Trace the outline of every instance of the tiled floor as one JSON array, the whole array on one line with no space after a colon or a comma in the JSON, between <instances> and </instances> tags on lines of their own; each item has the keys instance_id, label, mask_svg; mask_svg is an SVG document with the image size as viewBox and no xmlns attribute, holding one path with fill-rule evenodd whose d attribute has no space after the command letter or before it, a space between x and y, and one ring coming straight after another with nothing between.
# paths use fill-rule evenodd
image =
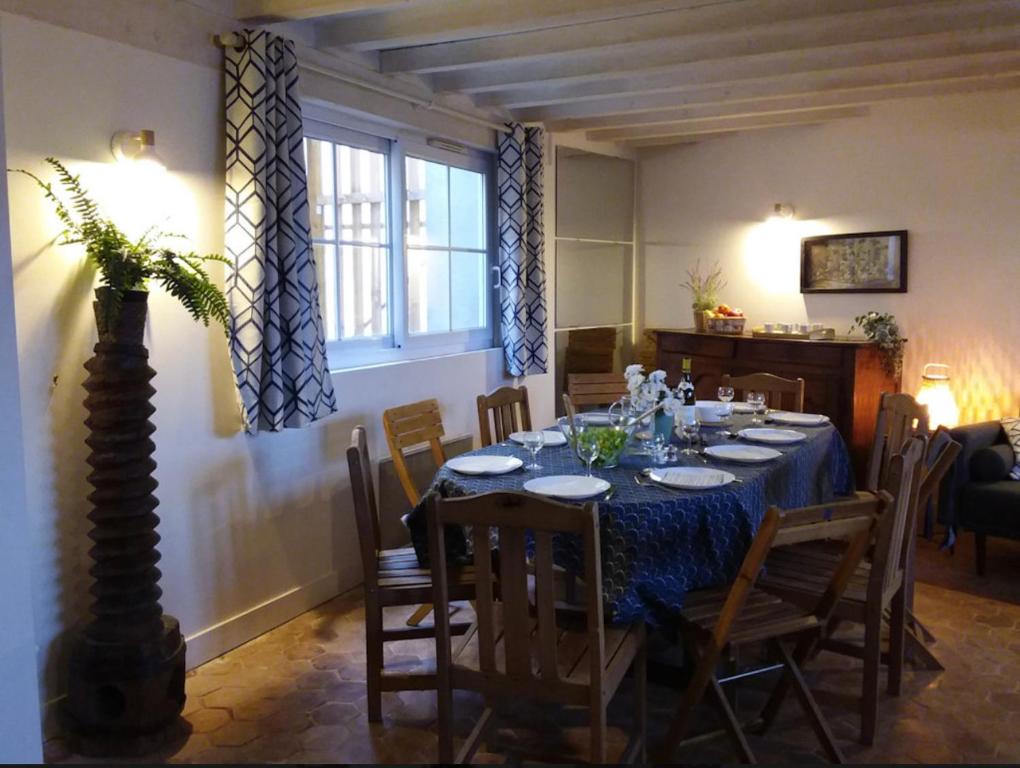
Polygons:
<instances>
[{"instance_id":1,"label":"tiled floor","mask_svg":"<svg viewBox=\"0 0 1020 768\"><path fill-rule=\"evenodd\" d=\"M436 758L434 694L426 691L384 695L384 723L369 725L365 713L363 606L357 593L338 598L195 670L187 679L186 727L174 748L149 759L176 762L433 762ZM971 558L961 550L954 559L923 542L920 572L957 588L918 584L917 612L939 639L933 649L947 668L942 674L909 671L900 698L882 697L877 745L867 749L856 743L857 717L836 701L822 705L850 762L1020 762L1020 548L1004 546L990 552L990 578L980 581L970 576ZM480 760L502 761L507 751L523 758L585 753L586 733L584 713L517 710L520 719L499 730ZM760 760L772 762L823 762L814 738L791 699L774 729L766 738L750 738ZM823 652L807 668L813 687L850 694L861 683L857 662ZM629 681L610 711L610 756L623 747L631 709ZM650 696L651 739L661 734L677 692L653 683ZM687 748L679 757L692 762L732 762L735 758L724 738ZM387 666L414 666L432 653L431 640L388 647ZM481 705L467 694L457 699L461 733L466 733ZM46 744L50 761L78 761L57 739ZM752 689L741 697L748 715L762 694Z\"/></svg>"}]
</instances>

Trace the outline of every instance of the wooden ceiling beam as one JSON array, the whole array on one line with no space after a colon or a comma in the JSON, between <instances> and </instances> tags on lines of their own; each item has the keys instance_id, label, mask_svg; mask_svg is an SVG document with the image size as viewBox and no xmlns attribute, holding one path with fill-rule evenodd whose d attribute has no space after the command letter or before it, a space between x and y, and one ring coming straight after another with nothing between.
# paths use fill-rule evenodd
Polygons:
<instances>
[{"instance_id":1,"label":"wooden ceiling beam","mask_svg":"<svg viewBox=\"0 0 1020 768\"><path fill-rule=\"evenodd\" d=\"M1003 57L1009 57L1019 50L1016 41L1020 26L1004 28L1005 34L996 31L980 33L980 39L960 36L955 41L903 40L894 45L870 43L797 50L693 63L665 71L618 78L607 75L601 79L582 83L549 83L474 95L474 102L480 106L509 108L533 121L659 108L671 98L680 99L683 92L721 85L838 72L878 72L883 66L895 76L905 70L917 70L919 78L925 69L937 69L949 62L962 66L986 66L988 75L998 71Z\"/></svg>"},{"instance_id":2,"label":"wooden ceiling beam","mask_svg":"<svg viewBox=\"0 0 1020 768\"><path fill-rule=\"evenodd\" d=\"M607 93L618 84L617 92L630 89L628 82L652 75L667 77L682 66L772 54L788 54L788 58L804 50L818 51L816 59L827 50L838 51L856 43L891 56L895 49L920 36L944 35L940 42L948 50L969 36L996 35L1000 28L1020 25L1020 4L1014 0L982 0L952 14L940 4L939 10L911 7L847 14L837 18L825 17L665 39L636 48L616 47L550 61L526 62L432 75L429 81L436 92L454 91L477 94L482 101L523 107L519 97L530 89L538 93L559 88L567 92L581 85L599 84ZM1015 36L1007 44L1018 45Z\"/></svg>"},{"instance_id":3,"label":"wooden ceiling beam","mask_svg":"<svg viewBox=\"0 0 1020 768\"><path fill-rule=\"evenodd\" d=\"M845 88L817 89L798 94L794 93L756 98L727 98L725 92L718 101L707 93L691 94L697 98L703 98L703 102L648 111L614 114L585 118L573 118L545 123L546 130L558 132L624 127L670 122L684 119L788 112L826 107L866 105L887 100L994 90L1006 90L1020 88L1020 55L1017 64L1011 71L988 75L966 76L948 79L924 80Z\"/></svg>"},{"instance_id":4,"label":"wooden ceiling beam","mask_svg":"<svg viewBox=\"0 0 1020 768\"><path fill-rule=\"evenodd\" d=\"M264 24L285 21L307 20L336 15L371 11L375 12L410 6L415 0L236 0L236 16L240 21Z\"/></svg>"},{"instance_id":5,"label":"wooden ceiling beam","mask_svg":"<svg viewBox=\"0 0 1020 768\"><path fill-rule=\"evenodd\" d=\"M821 123L839 119L867 116L867 107L840 107L770 115L756 115L727 118L717 118L699 119L652 125L588 131L585 135L589 141L617 142L668 137L684 137L796 125Z\"/></svg>"},{"instance_id":6,"label":"wooden ceiling beam","mask_svg":"<svg viewBox=\"0 0 1020 768\"><path fill-rule=\"evenodd\" d=\"M738 2L707 5L613 20L580 24L571 27L530 31L481 39L470 39L432 45L392 49L383 53L380 60L381 71L429 73L460 70L481 65L563 60L565 56L621 46L631 49L653 41L738 29L858 11L875 11L883 8L924 4L932 6L931 0L827 0L823 4L813 0L742 0Z\"/></svg>"},{"instance_id":7,"label":"wooden ceiling beam","mask_svg":"<svg viewBox=\"0 0 1020 768\"><path fill-rule=\"evenodd\" d=\"M419 0L411 6L388 12L320 23L318 32L319 48L347 47L357 50L377 50L418 45L429 45L470 38L482 38L518 32L567 26L595 21L612 20L703 4L705 0L568 0ZM742 0L706 0L719 3L739 2Z\"/></svg>"}]
</instances>

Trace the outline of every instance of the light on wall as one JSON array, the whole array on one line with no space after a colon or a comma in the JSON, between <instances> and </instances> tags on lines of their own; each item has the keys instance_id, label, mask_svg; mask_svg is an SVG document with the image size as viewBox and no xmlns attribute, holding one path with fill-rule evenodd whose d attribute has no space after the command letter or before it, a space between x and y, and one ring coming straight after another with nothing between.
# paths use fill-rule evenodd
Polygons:
<instances>
[{"instance_id":1,"label":"light on wall","mask_svg":"<svg viewBox=\"0 0 1020 768\"><path fill-rule=\"evenodd\" d=\"M111 150L115 158L119 161L128 161L162 171L166 169L165 165L157 153L155 147L155 134L153 130L144 129L139 131L119 131L114 134L111 140Z\"/></svg>"},{"instance_id":2,"label":"light on wall","mask_svg":"<svg viewBox=\"0 0 1020 768\"><path fill-rule=\"evenodd\" d=\"M954 427L959 424L959 409L949 384L949 365L929 363L924 366L922 377L922 383L916 398L917 402L928 407L930 428L934 430L939 426Z\"/></svg>"},{"instance_id":3,"label":"light on wall","mask_svg":"<svg viewBox=\"0 0 1020 768\"><path fill-rule=\"evenodd\" d=\"M771 220L792 220L795 215L795 210L793 205L789 203L775 203L773 207L773 211L769 218Z\"/></svg>"}]
</instances>

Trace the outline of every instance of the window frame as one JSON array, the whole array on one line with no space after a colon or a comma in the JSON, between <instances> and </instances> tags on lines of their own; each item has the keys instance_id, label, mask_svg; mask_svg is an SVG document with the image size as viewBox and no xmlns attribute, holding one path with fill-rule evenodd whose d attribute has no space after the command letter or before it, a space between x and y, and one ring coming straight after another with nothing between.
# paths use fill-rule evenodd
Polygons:
<instances>
[{"instance_id":1,"label":"window frame","mask_svg":"<svg viewBox=\"0 0 1020 768\"><path fill-rule=\"evenodd\" d=\"M390 308L389 335L364 339L339 339L325 342L330 370L339 370L489 349L499 346L499 317L500 295L497 277L496 177L494 153L468 149L463 154L433 146L425 140L401 135L389 139L317 120L306 120L304 138L331 142L382 153L385 157L388 194L387 228L389 255L388 283ZM432 333L409 333L408 296L407 193L405 179L407 157L416 158L484 174L486 234L485 287L483 298L486 303L486 324L484 328ZM337 236L330 244L338 244L340 230L338 218ZM322 239L312 239L317 244L328 242ZM447 251L458 250L451 244Z\"/></svg>"}]
</instances>

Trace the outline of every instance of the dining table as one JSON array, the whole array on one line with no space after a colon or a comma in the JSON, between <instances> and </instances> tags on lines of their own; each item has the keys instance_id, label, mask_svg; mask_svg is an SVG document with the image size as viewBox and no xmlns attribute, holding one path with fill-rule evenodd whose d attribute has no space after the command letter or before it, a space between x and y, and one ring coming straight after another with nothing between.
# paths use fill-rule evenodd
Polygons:
<instances>
[{"instance_id":1,"label":"dining table","mask_svg":"<svg viewBox=\"0 0 1020 768\"><path fill-rule=\"evenodd\" d=\"M608 620L627 623L641 618L653 626L669 626L681 610L687 592L731 584L769 505L787 509L823 503L854 493L854 477L847 447L837 430L827 421L816 426L785 426L806 436L799 443L772 446L780 455L763 463L746 464L718 459L704 453L704 447L745 442L735 435L750 424L751 416L734 414L725 426L703 426L699 437L700 449L696 455L679 455L669 466L713 467L733 474L735 481L713 489L681 490L646 481L643 470L661 468L640 448L625 452L616 467L594 467L593 474L610 483L608 491L574 503L597 502L601 543L604 603ZM448 463L438 469L430 489L447 498L500 491L522 491L526 481L541 476L586 474L586 469L569 444L543 447L537 456L541 469L520 469L506 474L468 475L457 473ZM554 538L554 561L566 570L581 574L581 546L576 537L565 535ZM524 446L508 440L461 455L516 456L527 466L530 457ZM414 512L423 526L422 505ZM683 442L674 434L673 443Z\"/></svg>"}]
</instances>

